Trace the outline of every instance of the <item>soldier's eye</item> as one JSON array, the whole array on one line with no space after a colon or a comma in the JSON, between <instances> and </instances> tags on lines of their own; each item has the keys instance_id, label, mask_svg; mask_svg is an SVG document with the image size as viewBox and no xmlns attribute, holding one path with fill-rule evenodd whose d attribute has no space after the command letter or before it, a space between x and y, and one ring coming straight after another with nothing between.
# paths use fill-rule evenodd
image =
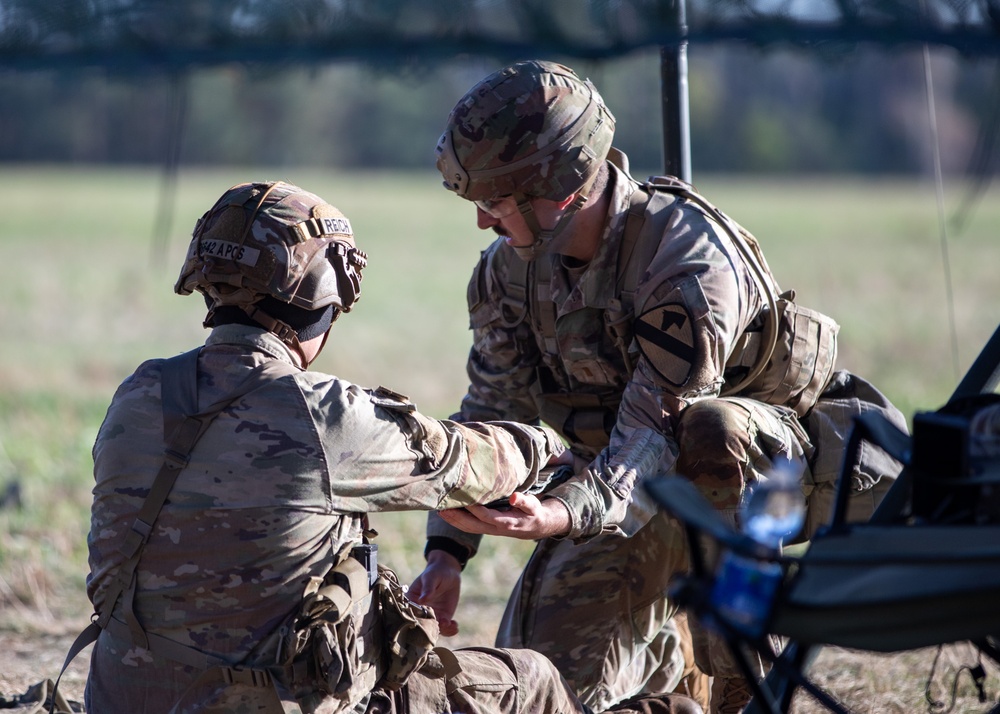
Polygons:
<instances>
[{"instance_id":1,"label":"soldier's eye","mask_svg":"<svg viewBox=\"0 0 1000 714\"><path fill-rule=\"evenodd\" d=\"M475 201L476 205L484 212L496 218L501 218L511 214L516 210L516 203L507 200L511 198L510 194L489 199Z\"/></svg>"}]
</instances>

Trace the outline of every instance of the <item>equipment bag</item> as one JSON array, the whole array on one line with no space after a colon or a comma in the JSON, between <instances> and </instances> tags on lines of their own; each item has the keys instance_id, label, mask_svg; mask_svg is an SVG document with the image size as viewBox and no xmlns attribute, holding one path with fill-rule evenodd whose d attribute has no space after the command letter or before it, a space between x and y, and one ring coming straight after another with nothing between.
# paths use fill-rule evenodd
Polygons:
<instances>
[{"instance_id":1,"label":"equipment bag","mask_svg":"<svg viewBox=\"0 0 1000 714\"><path fill-rule=\"evenodd\" d=\"M384 637L383 651L386 657L385 670L377 686L392 691L400 689L411 675L425 663L439 636L439 626L432 610L409 600L395 573L389 569L379 566L379 579L375 586L381 608Z\"/></svg>"}]
</instances>

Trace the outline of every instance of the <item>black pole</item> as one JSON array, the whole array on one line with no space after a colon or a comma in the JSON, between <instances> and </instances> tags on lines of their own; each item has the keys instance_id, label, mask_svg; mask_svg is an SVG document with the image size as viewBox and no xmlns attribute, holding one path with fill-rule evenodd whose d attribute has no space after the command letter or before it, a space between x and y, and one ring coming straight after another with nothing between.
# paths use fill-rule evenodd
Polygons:
<instances>
[{"instance_id":1,"label":"black pole","mask_svg":"<svg viewBox=\"0 0 1000 714\"><path fill-rule=\"evenodd\" d=\"M685 0L673 0L674 22L679 40L676 45L661 47L661 82L664 173L691 182L690 129L688 95L687 32Z\"/></svg>"},{"instance_id":2,"label":"black pole","mask_svg":"<svg viewBox=\"0 0 1000 714\"><path fill-rule=\"evenodd\" d=\"M953 401L965 397L970 397L982 393L994 392L1000 383L1000 325L996 330L970 368L948 401Z\"/></svg>"}]
</instances>

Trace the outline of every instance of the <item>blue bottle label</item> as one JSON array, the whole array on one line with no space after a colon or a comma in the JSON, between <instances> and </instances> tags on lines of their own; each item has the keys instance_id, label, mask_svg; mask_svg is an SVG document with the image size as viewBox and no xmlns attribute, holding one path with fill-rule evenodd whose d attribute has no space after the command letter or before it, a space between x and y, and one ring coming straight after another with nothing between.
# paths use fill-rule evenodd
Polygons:
<instances>
[{"instance_id":1,"label":"blue bottle label","mask_svg":"<svg viewBox=\"0 0 1000 714\"><path fill-rule=\"evenodd\" d=\"M711 593L711 603L715 611L738 630L753 637L763 635L783 574L779 564L754 560L727 553L723 560Z\"/></svg>"}]
</instances>

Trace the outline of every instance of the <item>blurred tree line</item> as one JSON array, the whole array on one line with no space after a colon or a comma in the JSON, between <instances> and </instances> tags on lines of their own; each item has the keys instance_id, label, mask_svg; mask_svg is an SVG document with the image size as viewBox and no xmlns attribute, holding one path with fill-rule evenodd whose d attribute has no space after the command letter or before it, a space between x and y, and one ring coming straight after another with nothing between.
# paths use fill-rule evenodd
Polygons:
<instances>
[{"instance_id":1,"label":"blurred tree line","mask_svg":"<svg viewBox=\"0 0 1000 714\"><path fill-rule=\"evenodd\" d=\"M449 109L478 80L501 65L477 56L440 64L421 64L419 60L400 66L348 63L313 66L227 66L201 69L177 76L99 70L0 72L0 161L155 164L177 159L184 165L218 164L428 168L433 164L433 150ZM696 172L833 172L899 174L930 171L932 159L922 50L886 51L872 49L760 52L750 47L697 45L689 48L692 163ZM593 79L618 120L617 144L630 155L635 168L657 170L662 164L659 53L646 51L608 62L566 61L580 73ZM1000 91L994 82L995 59L968 60L941 49L933 53L933 83L943 165L949 173L964 171L976 152L977 135L990 125Z\"/></svg>"}]
</instances>

